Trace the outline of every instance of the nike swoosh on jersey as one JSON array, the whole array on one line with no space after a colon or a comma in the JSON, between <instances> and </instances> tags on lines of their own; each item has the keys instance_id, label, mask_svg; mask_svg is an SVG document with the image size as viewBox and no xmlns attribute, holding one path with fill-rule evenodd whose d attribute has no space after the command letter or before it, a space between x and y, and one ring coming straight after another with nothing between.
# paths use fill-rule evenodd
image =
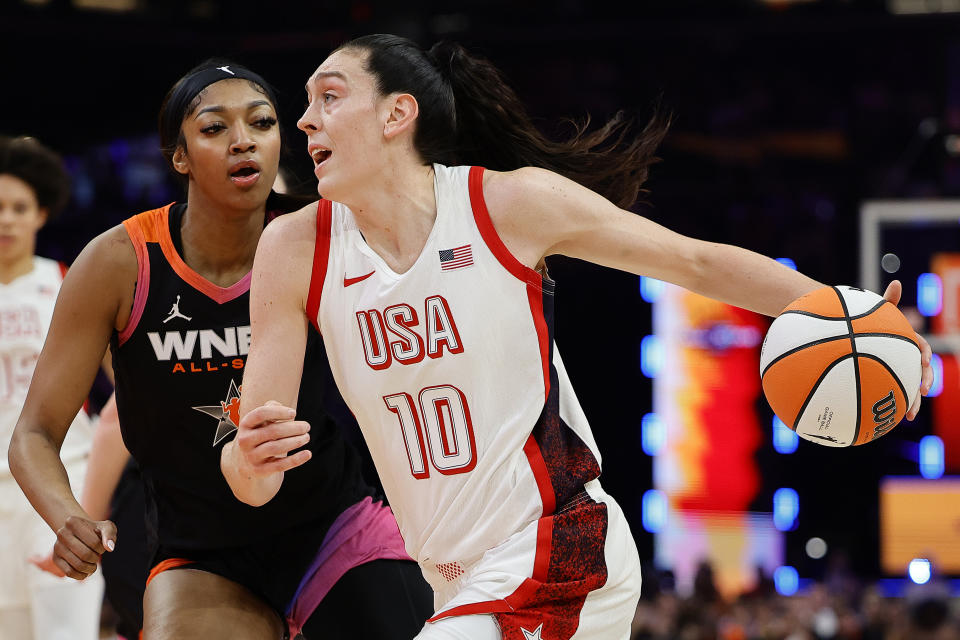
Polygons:
<instances>
[{"instance_id":1,"label":"nike swoosh on jersey","mask_svg":"<svg viewBox=\"0 0 960 640\"><path fill-rule=\"evenodd\" d=\"M375 270L367 274L361 276L350 278L344 276L344 287L350 286L366 279L375 274Z\"/></svg>"}]
</instances>

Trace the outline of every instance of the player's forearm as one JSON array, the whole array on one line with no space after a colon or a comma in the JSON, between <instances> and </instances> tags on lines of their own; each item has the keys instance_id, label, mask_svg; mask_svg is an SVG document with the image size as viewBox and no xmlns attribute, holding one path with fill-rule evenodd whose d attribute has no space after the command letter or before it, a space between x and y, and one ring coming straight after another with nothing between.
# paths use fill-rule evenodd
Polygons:
<instances>
[{"instance_id":1,"label":"player's forearm","mask_svg":"<svg viewBox=\"0 0 960 640\"><path fill-rule=\"evenodd\" d=\"M71 516L88 517L74 496L57 447L48 435L40 431L17 428L12 437L8 454L8 461L11 472L26 496L39 514L55 532Z\"/></svg>"},{"instance_id":2,"label":"player's forearm","mask_svg":"<svg viewBox=\"0 0 960 640\"><path fill-rule=\"evenodd\" d=\"M825 285L766 256L732 245L704 243L696 255L695 277L688 288L697 293L768 316L777 316L783 309L797 298Z\"/></svg>"},{"instance_id":3,"label":"player's forearm","mask_svg":"<svg viewBox=\"0 0 960 640\"><path fill-rule=\"evenodd\" d=\"M225 445L221 454L221 470L234 495L241 501L252 506L261 506L267 503L277 494L283 481L284 472L278 472L265 476L252 475L244 466L235 439Z\"/></svg>"}]
</instances>

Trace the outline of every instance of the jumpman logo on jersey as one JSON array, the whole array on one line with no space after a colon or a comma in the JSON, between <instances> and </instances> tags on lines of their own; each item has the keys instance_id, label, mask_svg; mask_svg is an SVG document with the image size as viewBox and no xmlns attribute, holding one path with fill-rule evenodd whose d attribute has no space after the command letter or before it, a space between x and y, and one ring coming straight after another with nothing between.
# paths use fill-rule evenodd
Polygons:
<instances>
[{"instance_id":1,"label":"jumpman logo on jersey","mask_svg":"<svg viewBox=\"0 0 960 640\"><path fill-rule=\"evenodd\" d=\"M189 322L192 318L186 316L180 312L179 307L180 295L176 295L176 300L173 304L168 317L162 322L165 323L177 317L182 318Z\"/></svg>"},{"instance_id":2,"label":"jumpman logo on jersey","mask_svg":"<svg viewBox=\"0 0 960 640\"><path fill-rule=\"evenodd\" d=\"M218 423L212 446L216 446L220 441L237 430L239 421L240 389L231 378L226 400L221 401L219 405L192 407L194 409L217 419Z\"/></svg>"},{"instance_id":3,"label":"jumpman logo on jersey","mask_svg":"<svg viewBox=\"0 0 960 640\"><path fill-rule=\"evenodd\" d=\"M532 632L528 632L525 628L521 627L521 631L523 632L524 636L524 640L542 640L541 634L543 623L542 623Z\"/></svg>"}]
</instances>

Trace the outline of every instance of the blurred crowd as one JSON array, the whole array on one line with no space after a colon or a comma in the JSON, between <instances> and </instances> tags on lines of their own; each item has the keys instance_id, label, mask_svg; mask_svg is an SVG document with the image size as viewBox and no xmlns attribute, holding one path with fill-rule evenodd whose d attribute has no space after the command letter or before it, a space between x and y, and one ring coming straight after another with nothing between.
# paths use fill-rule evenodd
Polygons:
<instances>
[{"instance_id":1,"label":"blurred crowd","mask_svg":"<svg viewBox=\"0 0 960 640\"><path fill-rule=\"evenodd\" d=\"M879 583L862 584L855 579L826 579L812 583L789 597L778 594L772 580L761 576L754 588L732 599L722 597L716 587L710 565L702 562L697 573L691 594L681 595L675 589L669 572L646 573L644 595L639 603L633 625L632 640L960 640L960 602L952 596L946 583L935 579L923 585L912 585L898 596L887 595Z\"/></svg>"}]
</instances>

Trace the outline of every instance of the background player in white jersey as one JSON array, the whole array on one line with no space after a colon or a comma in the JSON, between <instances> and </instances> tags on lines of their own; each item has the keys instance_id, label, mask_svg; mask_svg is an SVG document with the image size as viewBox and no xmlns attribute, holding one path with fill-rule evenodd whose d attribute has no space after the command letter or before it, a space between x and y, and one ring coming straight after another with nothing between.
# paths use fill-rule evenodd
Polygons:
<instances>
[{"instance_id":1,"label":"background player in white jersey","mask_svg":"<svg viewBox=\"0 0 960 640\"><path fill-rule=\"evenodd\" d=\"M0 640L92 640L98 637L103 581L100 571L81 582L51 575L30 564L29 557L46 553L56 540L53 533L28 502L10 473L6 454L49 324L65 268L59 262L34 255L37 234L41 227L65 205L69 195L69 180L58 155L31 137L0 137L0 443L3 453L0 464L0 574ZM59 453L75 492L81 486L93 430L83 410L76 417Z\"/></svg>"},{"instance_id":2,"label":"background player in white jersey","mask_svg":"<svg viewBox=\"0 0 960 640\"><path fill-rule=\"evenodd\" d=\"M309 455L292 451L305 427L293 411L309 321L334 345L328 355L339 387L361 426L408 547L434 589L436 612L417 639L627 639L641 581L636 547L620 508L599 486L599 455L552 342L553 282L546 276L545 257L562 254L666 281L766 315L776 315L792 300L823 285L770 259L744 249L687 238L623 209L634 203L667 125L656 116L637 137L617 118L595 133L556 144L539 133L496 69L454 44L440 44L427 51L395 35L374 35L351 41L331 54L307 81L308 106L298 125L307 135L320 193L330 200L290 216L264 233L255 262L251 298L252 344L244 379L240 431L222 467L235 493L250 504L264 504L279 490L284 471L308 462ZM931 387L930 349L923 341L923 394ZM898 301L899 284L887 290L887 299ZM917 415L919 394L907 415Z\"/></svg>"}]
</instances>

